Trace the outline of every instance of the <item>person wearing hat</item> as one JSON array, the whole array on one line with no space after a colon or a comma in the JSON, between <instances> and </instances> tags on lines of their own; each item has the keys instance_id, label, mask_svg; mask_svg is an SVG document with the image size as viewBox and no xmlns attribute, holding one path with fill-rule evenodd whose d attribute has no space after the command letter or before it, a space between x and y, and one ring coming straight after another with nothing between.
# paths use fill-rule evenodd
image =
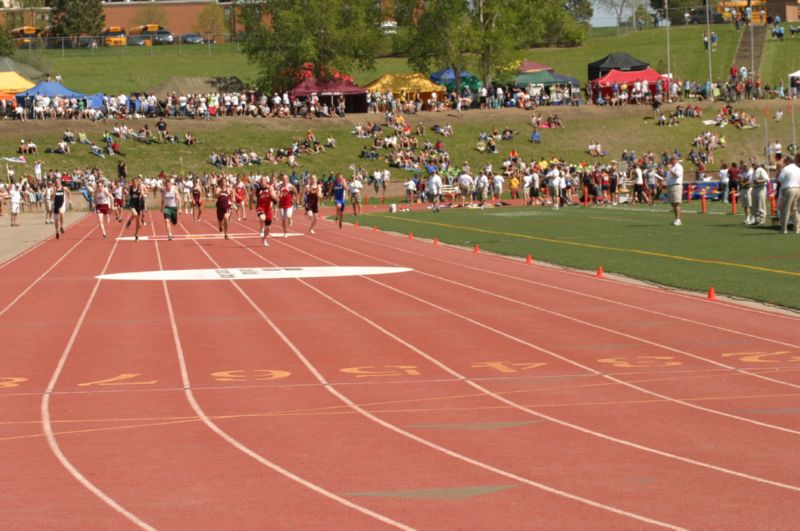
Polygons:
<instances>
[{"instance_id":1,"label":"person wearing hat","mask_svg":"<svg viewBox=\"0 0 800 531\"><path fill-rule=\"evenodd\" d=\"M759 164L753 163L755 169L752 181L753 185L752 195L753 211L754 216L753 220L753 224L760 225L765 225L767 213L766 208L767 187L769 182L769 175L763 163Z\"/></svg>"},{"instance_id":2,"label":"person wearing hat","mask_svg":"<svg viewBox=\"0 0 800 531\"><path fill-rule=\"evenodd\" d=\"M668 198L673 210L674 216L673 225L678 226L682 225L680 217L680 207L682 199L683 185L683 177L684 171L682 166L677 157L674 155L670 157L670 163L667 169L666 184Z\"/></svg>"}]
</instances>

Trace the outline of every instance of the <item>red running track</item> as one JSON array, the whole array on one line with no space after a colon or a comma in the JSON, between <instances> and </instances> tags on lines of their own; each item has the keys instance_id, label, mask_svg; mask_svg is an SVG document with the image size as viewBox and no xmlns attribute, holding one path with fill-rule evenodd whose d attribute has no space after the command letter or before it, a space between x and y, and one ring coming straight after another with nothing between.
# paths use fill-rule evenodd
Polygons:
<instances>
[{"instance_id":1,"label":"red running track","mask_svg":"<svg viewBox=\"0 0 800 531\"><path fill-rule=\"evenodd\" d=\"M266 249L257 238L101 241L90 218L71 228L60 241L49 241L0 267L0 322L4 346L0 371L0 512L4 528L471 528L794 528L800 519L800 320L790 315L524 262L352 227L321 223L316 235L272 240ZM386 265L409 267L411 272L382 276L258 281L97 281L96 274L183 269ZM214 232L214 226L189 222L176 228L176 234ZM164 228L154 214L144 233L163 235ZM254 221L234 225L234 232L255 232Z\"/></svg>"}]
</instances>

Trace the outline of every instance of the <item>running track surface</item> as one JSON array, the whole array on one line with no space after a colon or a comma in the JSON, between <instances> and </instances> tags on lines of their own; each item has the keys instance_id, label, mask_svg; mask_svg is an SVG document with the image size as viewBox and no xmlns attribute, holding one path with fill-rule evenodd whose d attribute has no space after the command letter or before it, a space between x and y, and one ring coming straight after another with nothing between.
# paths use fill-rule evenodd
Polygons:
<instances>
[{"instance_id":1,"label":"running track surface","mask_svg":"<svg viewBox=\"0 0 800 531\"><path fill-rule=\"evenodd\" d=\"M116 242L116 235L133 235L114 224L103 242L91 216L63 235L0 266L0 428L0 524L4 529L401 528L796 528L800 515L800 319L743 306L445 246L362 228L320 222L316 235L273 240L265 249L259 239ZM100 273L277 266L404 266L414 271L390 275L297 280L136 282L95 279ZM214 232L215 228L183 216L175 234ZM154 212L142 234L164 234L163 224ZM233 232L255 232L257 224L252 220L231 226ZM293 230L302 232L306 221L298 219Z\"/></svg>"}]
</instances>

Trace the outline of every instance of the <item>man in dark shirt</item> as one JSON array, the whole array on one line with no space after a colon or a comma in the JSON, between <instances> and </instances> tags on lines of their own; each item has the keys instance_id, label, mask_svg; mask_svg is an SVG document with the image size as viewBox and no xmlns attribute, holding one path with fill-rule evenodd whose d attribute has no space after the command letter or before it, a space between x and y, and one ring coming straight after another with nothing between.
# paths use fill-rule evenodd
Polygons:
<instances>
[{"instance_id":1,"label":"man in dark shirt","mask_svg":"<svg viewBox=\"0 0 800 531\"><path fill-rule=\"evenodd\" d=\"M162 116L156 124L157 128L158 139L159 143L166 142L167 125Z\"/></svg>"}]
</instances>

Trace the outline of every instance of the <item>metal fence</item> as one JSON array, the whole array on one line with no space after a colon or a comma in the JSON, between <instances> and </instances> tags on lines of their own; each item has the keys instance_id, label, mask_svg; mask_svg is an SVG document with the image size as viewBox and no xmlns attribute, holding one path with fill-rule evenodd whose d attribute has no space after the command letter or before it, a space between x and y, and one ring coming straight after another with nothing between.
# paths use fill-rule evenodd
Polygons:
<instances>
[{"instance_id":1,"label":"metal fence","mask_svg":"<svg viewBox=\"0 0 800 531\"><path fill-rule=\"evenodd\" d=\"M45 36L18 38L16 44L21 53L33 54L44 51L64 57L71 55L85 56L134 55L213 55L217 53L229 54L234 50L239 54L244 34L212 33L189 33L178 35L160 33L156 35L128 35L124 37L101 35L97 36L61 37Z\"/></svg>"}]
</instances>

